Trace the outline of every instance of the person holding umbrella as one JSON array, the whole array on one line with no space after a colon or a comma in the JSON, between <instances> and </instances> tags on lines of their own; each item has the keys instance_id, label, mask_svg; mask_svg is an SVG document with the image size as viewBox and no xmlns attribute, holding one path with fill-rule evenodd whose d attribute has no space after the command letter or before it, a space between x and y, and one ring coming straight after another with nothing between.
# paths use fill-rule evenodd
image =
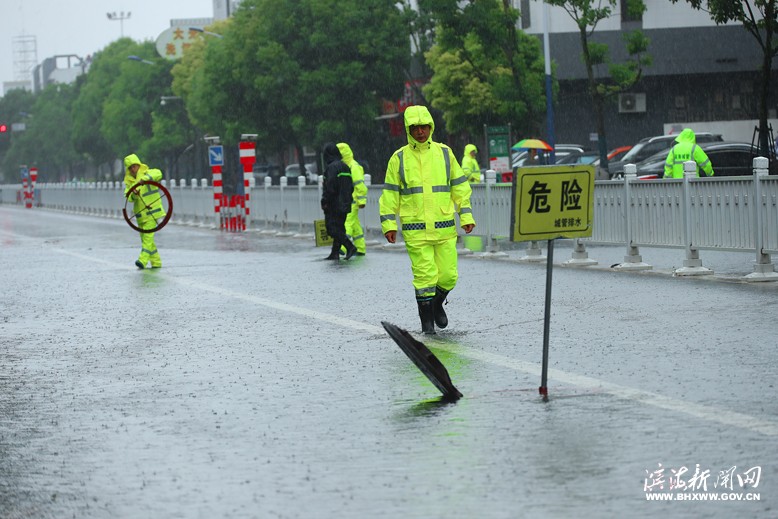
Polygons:
<instances>
[{"instance_id":1,"label":"person holding umbrella","mask_svg":"<svg viewBox=\"0 0 778 519\"><path fill-rule=\"evenodd\" d=\"M532 166L539 165L542 163L538 156L538 151L543 152L550 152L554 149L547 143L540 139L528 138L530 139L522 139L511 147L515 151L521 151L526 150L528 154L522 165L525 166Z\"/></svg>"},{"instance_id":2,"label":"person holding umbrella","mask_svg":"<svg viewBox=\"0 0 778 519\"><path fill-rule=\"evenodd\" d=\"M537 156L537 153L535 149L528 149L528 155L524 162L523 161L523 166L535 166L541 164Z\"/></svg>"}]
</instances>

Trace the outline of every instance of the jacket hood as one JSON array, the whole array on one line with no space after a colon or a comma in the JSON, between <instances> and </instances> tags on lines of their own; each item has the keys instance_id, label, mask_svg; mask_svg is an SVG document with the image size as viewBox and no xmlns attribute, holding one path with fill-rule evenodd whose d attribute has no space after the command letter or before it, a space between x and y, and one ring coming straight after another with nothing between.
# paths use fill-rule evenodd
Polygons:
<instances>
[{"instance_id":1,"label":"jacket hood","mask_svg":"<svg viewBox=\"0 0 778 519\"><path fill-rule=\"evenodd\" d=\"M131 165L138 164L142 164L140 160L136 154L129 154L131 155L127 155L124 159L124 165L125 169L128 169Z\"/></svg>"},{"instance_id":2,"label":"jacket hood","mask_svg":"<svg viewBox=\"0 0 778 519\"><path fill-rule=\"evenodd\" d=\"M342 142L337 144L337 148L339 151L343 161L350 166L354 159L353 153L351 149L347 143Z\"/></svg>"},{"instance_id":3,"label":"jacket hood","mask_svg":"<svg viewBox=\"0 0 778 519\"><path fill-rule=\"evenodd\" d=\"M415 125L430 125L430 135L427 142L431 141L435 128L434 121L428 109L425 106L413 105L408 107L407 107L404 113L404 120L406 132L409 144L420 144L411 135L410 130L410 126Z\"/></svg>"},{"instance_id":4,"label":"jacket hood","mask_svg":"<svg viewBox=\"0 0 778 519\"><path fill-rule=\"evenodd\" d=\"M692 129L686 127L674 140L679 143L684 142L696 143L696 136Z\"/></svg>"},{"instance_id":5,"label":"jacket hood","mask_svg":"<svg viewBox=\"0 0 778 519\"><path fill-rule=\"evenodd\" d=\"M324 145L323 150L323 155L325 164L328 164L334 161L343 159L336 143L329 142Z\"/></svg>"},{"instance_id":6,"label":"jacket hood","mask_svg":"<svg viewBox=\"0 0 778 519\"><path fill-rule=\"evenodd\" d=\"M131 165L137 164L141 166L141 169L143 169L144 165L140 160L136 154L129 154L124 159L125 175L126 178L130 173L129 169Z\"/></svg>"},{"instance_id":7,"label":"jacket hood","mask_svg":"<svg viewBox=\"0 0 778 519\"><path fill-rule=\"evenodd\" d=\"M469 157L471 152L476 151L477 153L477 147L473 144L467 144L465 147L464 151L464 155L465 157Z\"/></svg>"}]
</instances>

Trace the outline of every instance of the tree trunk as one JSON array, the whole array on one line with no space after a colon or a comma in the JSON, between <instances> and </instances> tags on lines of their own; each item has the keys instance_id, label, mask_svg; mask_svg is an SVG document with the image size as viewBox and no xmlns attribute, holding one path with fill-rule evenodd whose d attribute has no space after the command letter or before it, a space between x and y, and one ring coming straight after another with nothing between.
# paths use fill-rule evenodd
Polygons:
<instances>
[{"instance_id":1,"label":"tree trunk","mask_svg":"<svg viewBox=\"0 0 778 519\"><path fill-rule=\"evenodd\" d=\"M607 170L608 165L607 156L607 150L606 133L604 119L604 96L597 91L597 86L588 46L586 27L579 27L579 31L587 73L590 95L595 113L598 142L598 149L600 156L600 168L604 168Z\"/></svg>"}]
</instances>

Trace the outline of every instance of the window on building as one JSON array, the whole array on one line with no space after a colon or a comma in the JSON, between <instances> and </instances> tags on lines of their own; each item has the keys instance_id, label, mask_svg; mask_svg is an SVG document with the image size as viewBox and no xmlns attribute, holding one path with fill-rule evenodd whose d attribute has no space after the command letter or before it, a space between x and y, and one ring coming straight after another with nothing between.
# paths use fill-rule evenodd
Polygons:
<instances>
[{"instance_id":1,"label":"window on building","mask_svg":"<svg viewBox=\"0 0 778 519\"><path fill-rule=\"evenodd\" d=\"M521 20L521 29L527 29L531 27L530 8L530 0L521 0L520 8Z\"/></svg>"}]
</instances>

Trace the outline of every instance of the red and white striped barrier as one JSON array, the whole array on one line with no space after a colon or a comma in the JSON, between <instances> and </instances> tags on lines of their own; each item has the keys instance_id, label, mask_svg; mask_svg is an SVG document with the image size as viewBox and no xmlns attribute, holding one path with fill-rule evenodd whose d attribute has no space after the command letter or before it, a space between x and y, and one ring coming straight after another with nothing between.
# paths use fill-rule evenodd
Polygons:
<instances>
[{"instance_id":1,"label":"red and white striped barrier","mask_svg":"<svg viewBox=\"0 0 778 519\"><path fill-rule=\"evenodd\" d=\"M223 189L222 178L222 166L211 166L213 181L213 194L215 218L219 221L219 227L223 228L224 224L221 213Z\"/></svg>"},{"instance_id":2,"label":"red and white striped barrier","mask_svg":"<svg viewBox=\"0 0 778 519\"><path fill-rule=\"evenodd\" d=\"M244 195L240 201L243 217L240 222L240 230L245 231L247 225L250 225L251 215L251 187L250 182L253 175L253 167L256 160L256 154L255 150L256 146L255 142L249 141L242 141L239 143L240 159L243 169L243 179Z\"/></svg>"},{"instance_id":3,"label":"red and white striped barrier","mask_svg":"<svg viewBox=\"0 0 778 519\"><path fill-rule=\"evenodd\" d=\"M22 192L25 205L26 208L31 208L32 204L30 196L29 183L29 179L26 174L23 178L23 188Z\"/></svg>"},{"instance_id":4,"label":"red and white striped barrier","mask_svg":"<svg viewBox=\"0 0 778 519\"><path fill-rule=\"evenodd\" d=\"M29 205L27 205L28 208L32 208L34 203L35 186L37 181L38 173L38 168L30 168L30 182Z\"/></svg>"}]
</instances>

